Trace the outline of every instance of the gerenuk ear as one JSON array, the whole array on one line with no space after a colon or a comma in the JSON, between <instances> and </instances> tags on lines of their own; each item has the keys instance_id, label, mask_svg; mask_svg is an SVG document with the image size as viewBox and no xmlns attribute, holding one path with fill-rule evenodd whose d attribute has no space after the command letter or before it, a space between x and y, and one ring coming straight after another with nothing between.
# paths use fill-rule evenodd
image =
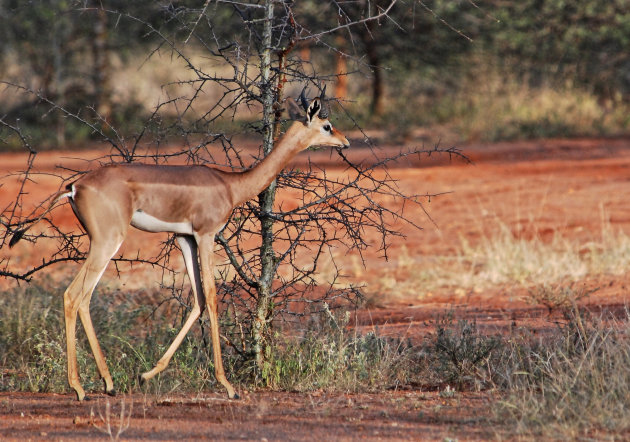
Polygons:
<instances>
[{"instance_id":1,"label":"gerenuk ear","mask_svg":"<svg viewBox=\"0 0 630 442\"><path fill-rule=\"evenodd\" d=\"M287 111L288 111L290 119L296 121L303 121L305 118L305 111L292 99L288 99Z\"/></svg>"},{"instance_id":2,"label":"gerenuk ear","mask_svg":"<svg viewBox=\"0 0 630 442\"><path fill-rule=\"evenodd\" d=\"M318 116L318 115L321 110L321 102L319 98L314 98L316 99L313 99L308 108L306 114L307 124L310 124L313 120L314 118Z\"/></svg>"}]
</instances>

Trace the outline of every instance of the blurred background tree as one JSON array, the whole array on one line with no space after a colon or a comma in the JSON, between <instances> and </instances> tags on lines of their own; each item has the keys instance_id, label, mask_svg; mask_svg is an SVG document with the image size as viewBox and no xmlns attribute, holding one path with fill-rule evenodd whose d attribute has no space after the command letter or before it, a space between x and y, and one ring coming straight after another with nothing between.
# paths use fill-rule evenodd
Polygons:
<instances>
[{"instance_id":1,"label":"blurred background tree","mask_svg":"<svg viewBox=\"0 0 630 442\"><path fill-rule=\"evenodd\" d=\"M630 57L627 50L630 38L630 5L624 0L601 2L590 0L574 3L557 0L498 1L442 0L399 0L384 17L297 44L303 59L317 68L358 74L349 87L344 77L338 77L337 90L361 121L387 130L403 139L419 127L447 127L459 140L615 133L626 130L629 121L623 115L630 91ZM118 71L132 65L140 51L159 43L161 34L183 39L189 38L189 24L180 12L206 6L225 17L214 20L212 31L217 38L228 40L236 25L226 8L216 8L212 2L53 0L28 2L8 1L0 3L0 75L5 81L25 85L73 111L91 105L108 120L122 124L137 120L140 113L150 113L154 104L139 95L120 99L112 85L120 81ZM0 101L0 114L9 119L20 114L21 124L35 126L29 129L48 146L75 144L91 136L57 114L43 117L34 110L39 100L5 90ZM378 13L390 3L386 1L322 2L303 0L292 5L306 30L343 26L345 21ZM568 102L555 113L551 110L525 117L527 101L543 100L539 91L562 90ZM481 98L484 94L504 97L517 95L518 104L491 106ZM490 116L482 108L492 107L503 129L495 130L483 124ZM580 119L581 125L558 120ZM48 123L55 131L40 131ZM93 13L101 7L111 13ZM135 88L141 77L129 83Z\"/></svg>"}]
</instances>

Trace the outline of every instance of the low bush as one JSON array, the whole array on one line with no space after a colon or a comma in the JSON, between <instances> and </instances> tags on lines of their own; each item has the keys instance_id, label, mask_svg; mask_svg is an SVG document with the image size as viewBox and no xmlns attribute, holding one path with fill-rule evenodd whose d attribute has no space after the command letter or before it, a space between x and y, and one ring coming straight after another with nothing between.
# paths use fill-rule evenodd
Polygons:
<instances>
[{"instance_id":1,"label":"low bush","mask_svg":"<svg viewBox=\"0 0 630 442\"><path fill-rule=\"evenodd\" d=\"M506 354L506 367L510 367L503 388L506 392L505 399L495 404L496 416L500 420L508 423L515 433L539 437L566 439L616 434L622 434L630 429L630 339L630 315L625 320L606 325L599 319L589 319L575 309L568 316L567 321L557 332L540 342L512 342Z\"/></svg>"},{"instance_id":2,"label":"low bush","mask_svg":"<svg viewBox=\"0 0 630 442\"><path fill-rule=\"evenodd\" d=\"M408 384L414 381L419 369L416 351L410 343L395 339L387 339L373 332L361 334L349 327L350 311L334 314L327 308L322 316L313 317L310 324L304 332L296 336L282 338L278 334L277 342L262 375L265 382L270 387L293 391L310 391L320 389L342 391L381 391Z\"/></svg>"}]
</instances>

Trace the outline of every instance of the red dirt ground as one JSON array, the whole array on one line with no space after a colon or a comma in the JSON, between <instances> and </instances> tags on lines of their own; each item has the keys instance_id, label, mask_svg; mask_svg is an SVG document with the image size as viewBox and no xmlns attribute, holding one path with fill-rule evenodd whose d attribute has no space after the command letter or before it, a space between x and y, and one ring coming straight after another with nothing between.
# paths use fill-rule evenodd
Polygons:
<instances>
[{"instance_id":1,"label":"red dirt ground","mask_svg":"<svg viewBox=\"0 0 630 442\"><path fill-rule=\"evenodd\" d=\"M553 140L464 146L462 150L474 164L443 158L404 159L389 170L404 193L414 194L452 192L428 201L424 207L434 221L430 222L420 207L410 208L405 214L425 227L421 232L402 225L407 238L393 240L389 262L382 261L375 250L367 250L365 267L359 265L356 254L341 252L337 258L352 283L366 283L374 306L359 313L356 325L366 331L378 326L379 333L399 337L420 336L431 330L428 321L449 309L458 317L474 318L481 330L499 333L514 326L542 329L554 326L545 308L525 302L526 290L508 286L477 290L442 289L432 292L403 284L415 267L400 265L399 255L417 264L426 257L454 254L464 239L472 243L493 233L499 222L520 237L550 239L557 234L576 241L588 241L599 236L604 216L614 230L619 228L630 234L630 208L625 191L630 180L630 139L623 138L575 140ZM129 426L120 437L125 438L173 440L182 438L343 440L354 439L487 439L497 435L483 424L493 397L491 393L458 393L455 398L442 398L437 392L407 391L372 394L282 393L259 391L244 393L241 401L227 401L220 392L193 396L145 396L137 394L114 398L93 394L94 401L83 404L75 403L73 394L61 395L13 393L0 393L0 439L75 439L110 438L104 432L106 401L112 405L110 422L114 436L119 427L120 408L124 400ZM630 277L599 275L576 282L587 288L599 288L585 303L591 310L623 314ZM17 192L17 178L6 175L25 168L24 155L4 154L0 166L0 203L6 208ZM1 250L0 258L11 258L11 268L23 270L39 261L50 245L21 242L11 251ZM40 172L54 171L56 164L71 168L85 168L77 153L40 153L35 164ZM37 204L57 189L60 179L40 174L28 188L27 203ZM307 153L331 175L347 173L336 165L335 154L319 151ZM128 286L146 284L146 275L123 271L117 284ZM126 241L126 250L136 250L151 237L136 232ZM75 224L68 206L54 211L55 221L71 226ZM371 156L365 148L350 150L347 156L368 161ZM381 156L394 152L394 147L376 152ZM80 153L87 158L97 157L96 151ZM280 198L290 201L291 195L281 194ZM382 200L393 206L400 202Z\"/></svg>"},{"instance_id":2,"label":"red dirt ground","mask_svg":"<svg viewBox=\"0 0 630 442\"><path fill-rule=\"evenodd\" d=\"M227 399L221 394L206 394L193 397L171 396L164 398L127 395L122 399L94 396L91 402L79 403L70 395L9 393L0 393L0 439L5 440L67 440L110 439L107 429L107 421L114 436L123 428L121 439L176 440L225 439L248 440L405 440L486 439L493 435L490 429L476 426L486 415L478 411L487 408L488 394L464 393L455 398L443 399L436 393L414 392L370 394L282 393L254 392L237 401ZM107 402L111 404L109 421L106 416ZM123 399L126 408L121 414Z\"/></svg>"}]
</instances>

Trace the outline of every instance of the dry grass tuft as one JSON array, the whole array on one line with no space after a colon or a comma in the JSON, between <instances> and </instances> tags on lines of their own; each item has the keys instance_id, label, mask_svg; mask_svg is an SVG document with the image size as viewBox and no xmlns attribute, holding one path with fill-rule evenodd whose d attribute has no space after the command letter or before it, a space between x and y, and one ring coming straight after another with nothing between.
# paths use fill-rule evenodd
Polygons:
<instances>
[{"instance_id":1,"label":"dry grass tuft","mask_svg":"<svg viewBox=\"0 0 630 442\"><path fill-rule=\"evenodd\" d=\"M558 233L548 240L537 237L523 237L514 233L507 224L497 219L492 228L486 226L491 235L482 233L480 238L474 242L461 238L459 247L453 255L420 256L412 254L403 246L393 262L394 271L390 268L383 269L375 284L368 287L368 292L387 293L388 299L423 298L426 294L445 289L459 293L480 292L492 287L519 287L536 291L542 288L563 285L569 287L588 276L601 275L622 275L630 266L630 237L621 230L614 230L608 222L603 221L600 233L595 237L585 242L565 237Z\"/></svg>"},{"instance_id":2,"label":"dry grass tuft","mask_svg":"<svg viewBox=\"0 0 630 442\"><path fill-rule=\"evenodd\" d=\"M510 431L524 436L566 440L587 437L616 439L615 435L625 434L630 428L630 373L627 368L630 363L630 316L611 325L597 320L589 319L576 310L572 310L567 323L553 337L539 344L512 345L508 355L513 365L505 387L507 394L506 399L495 404L496 418L508 424Z\"/></svg>"}]
</instances>

